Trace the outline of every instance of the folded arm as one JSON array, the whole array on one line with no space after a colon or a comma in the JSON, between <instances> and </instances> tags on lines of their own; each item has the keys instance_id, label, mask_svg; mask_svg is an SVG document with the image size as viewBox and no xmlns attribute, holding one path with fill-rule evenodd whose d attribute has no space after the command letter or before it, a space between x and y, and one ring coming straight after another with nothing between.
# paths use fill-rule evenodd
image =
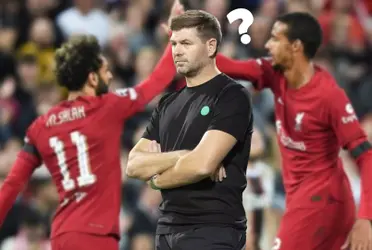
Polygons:
<instances>
[{"instance_id":1,"label":"folded arm","mask_svg":"<svg viewBox=\"0 0 372 250\"><path fill-rule=\"evenodd\" d=\"M169 168L175 165L180 158L189 151L183 150L176 151L170 152L160 153L149 152L149 149L151 141L147 139L142 138L129 153L129 157L126 172L129 177L135 178L143 180L149 180L153 175L159 174L163 172Z\"/></svg>"},{"instance_id":2,"label":"folded arm","mask_svg":"<svg viewBox=\"0 0 372 250\"><path fill-rule=\"evenodd\" d=\"M154 184L159 188L164 189L173 188L197 182L212 175L221 164L223 160L238 141L244 141L247 134L251 129L251 115L250 96L246 89L239 85L234 85L221 96L214 108L214 112L212 120L208 128L203 137L195 149L179 159L173 168L171 168L153 179Z\"/></svg>"},{"instance_id":3,"label":"folded arm","mask_svg":"<svg viewBox=\"0 0 372 250\"><path fill-rule=\"evenodd\" d=\"M211 176L220 165L222 161L233 147L237 141L233 136L224 132L216 130L209 130L204 135L202 139L195 149L181 157L174 166L160 174L153 180L155 185L159 188L166 189L174 188L194 183Z\"/></svg>"}]
</instances>

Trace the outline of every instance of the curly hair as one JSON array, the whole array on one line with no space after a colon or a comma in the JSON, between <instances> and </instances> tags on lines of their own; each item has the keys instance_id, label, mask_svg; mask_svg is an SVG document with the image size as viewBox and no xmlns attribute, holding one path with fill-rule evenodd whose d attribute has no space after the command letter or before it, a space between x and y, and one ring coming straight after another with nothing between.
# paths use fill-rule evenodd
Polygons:
<instances>
[{"instance_id":1,"label":"curly hair","mask_svg":"<svg viewBox=\"0 0 372 250\"><path fill-rule=\"evenodd\" d=\"M95 37L91 35L82 35L80 36L75 36L61 46L56 52L55 56L56 68L55 68L57 80L60 85L67 88L70 91L76 91L82 89L87 80L89 73L94 72L98 72L99 68L102 66L101 51L100 45Z\"/></svg>"}]
</instances>

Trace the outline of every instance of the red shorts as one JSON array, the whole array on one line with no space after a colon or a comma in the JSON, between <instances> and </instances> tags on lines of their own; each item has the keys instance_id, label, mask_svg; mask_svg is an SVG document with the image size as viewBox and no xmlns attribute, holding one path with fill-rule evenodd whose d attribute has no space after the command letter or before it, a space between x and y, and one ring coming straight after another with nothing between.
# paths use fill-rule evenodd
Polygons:
<instances>
[{"instance_id":1,"label":"red shorts","mask_svg":"<svg viewBox=\"0 0 372 250\"><path fill-rule=\"evenodd\" d=\"M333 200L321 207L296 207L288 210L283 216L277 237L275 240L273 250L340 250L346 239L355 221L355 208L354 201L350 199L347 201L339 201Z\"/></svg>"},{"instance_id":2,"label":"red shorts","mask_svg":"<svg viewBox=\"0 0 372 250\"><path fill-rule=\"evenodd\" d=\"M69 232L71 233L66 233L58 236L51 240L52 250L111 250L119 250L119 244L117 239L113 237L109 236L103 236L84 233L76 232Z\"/></svg>"}]
</instances>

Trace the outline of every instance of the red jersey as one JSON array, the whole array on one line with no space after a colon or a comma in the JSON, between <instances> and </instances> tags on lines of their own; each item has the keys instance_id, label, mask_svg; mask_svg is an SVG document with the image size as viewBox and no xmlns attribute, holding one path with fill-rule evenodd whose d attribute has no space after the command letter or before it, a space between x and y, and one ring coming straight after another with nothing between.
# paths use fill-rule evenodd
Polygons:
<instances>
[{"instance_id":1,"label":"red jersey","mask_svg":"<svg viewBox=\"0 0 372 250\"><path fill-rule=\"evenodd\" d=\"M144 108L146 104L163 91L171 82L175 74L170 45L151 77L134 88L122 89L97 97L82 96L72 101L64 101L54 107L46 114L35 120L26 133L25 146L8 176L0 192L0 222L2 222L7 212L21 188L37 166L43 161L48 169L57 188L60 202L52 226L52 237L68 232L74 231L105 235L111 234L119 237L119 215L121 203L121 193L120 140L124 121L137 112Z\"/></svg>"},{"instance_id":2,"label":"red jersey","mask_svg":"<svg viewBox=\"0 0 372 250\"><path fill-rule=\"evenodd\" d=\"M251 80L255 85L256 89L270 88L274 93L277 137L282 157L282 170L286 196L287 206L307 207L322 206L329 198L339 200L352 199L352 194L348 180L343 170L339 154L340 148L352 149L367 139L361 127L351 104L343 90L339 87L331 75L320 67L315 67L315 73L309 83L298 89L290 88L283 74L279 71L274 70L270 61L263 59L243 61L235 61L219 56L217 60L217 64L221 71L235 77ZM366 198L370 207L372 197L370 192L371 186L365 186L364 191L368 190ZM364 208L360 215L372 218L371 212ZM370 149L367 155L370 164L372 158ZM369 165L364 169L370 169Z\"/></svg>"}]
</instances>

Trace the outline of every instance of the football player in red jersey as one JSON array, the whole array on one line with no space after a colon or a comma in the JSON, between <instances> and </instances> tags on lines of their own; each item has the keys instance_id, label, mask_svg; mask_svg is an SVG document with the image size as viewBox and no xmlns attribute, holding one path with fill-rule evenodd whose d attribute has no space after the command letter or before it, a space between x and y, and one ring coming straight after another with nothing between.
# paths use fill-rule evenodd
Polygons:
<instances>
[{"instance_id":1,"label":"football player in red jersey","mask_svg":"<svg viewBox=\"0 0 372 250\"><path fill-rule=\"evenodd\" d=\"M102 55L99 44L94 36L80 36L71 39L56 51L56 73L58 82L69 90L68 100L61 102L46 113L35 120L27 130L24 147L20 152L0 191L0 223L2 223L8 211L36 168L43 162L48 169L57 188L60 202L52 224L51 242L53 250L77 249L84 250L104 249L111 250L118 249L119 229L119 214L121 202L121 193L120 140L125 120L145 107L151 100L162 92L171 82L176 73L171 54L171 46L167 47L165 53L149 78L132 88L126 89L120 89L115 92L109 92L109 83L112 77L106 58ZM171 16L178 12L182 11L182 6L176 0L171 12Z\"/></svg>"},{"instance_id":2,"label":"football player in red jersey","mask_svg":"<svg viewBox=\"0 0 372 250\"><path fill-rule=\"evenodd\" d=\"M370 220L372 219L372 185L370 181L372 174L372 153L371 146L362 130L352 106L346 95L328 72L312 63L312 59L315 55L322 42L322 32L317 20L307 13L289 13L278 18L272 29L271 36L266 45L272 59L264 59L237 61L218 55L217 66L223 72L233 77L252 81L256 89L270 88L275 96L276 125L282 160L283 175L286 194L286 209L273 250L289 250L300 249L305 250L372 249L372 232ZM347 149L354 158L359 167L362 181L362 192L360 209L355 219L355 207L348 179L343 169L339 154L340 148Z\"/></svg>"}]
</instances>

